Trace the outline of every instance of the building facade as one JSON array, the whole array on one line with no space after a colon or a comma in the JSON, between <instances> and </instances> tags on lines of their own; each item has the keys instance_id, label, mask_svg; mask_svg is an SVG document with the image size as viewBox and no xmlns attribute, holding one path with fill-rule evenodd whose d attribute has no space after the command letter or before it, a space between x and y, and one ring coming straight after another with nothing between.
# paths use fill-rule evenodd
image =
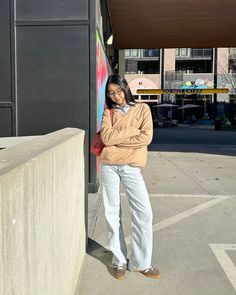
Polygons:
<instances>
[{"instance_id":1,"label":"building facade","mask_svg":"<svg viewBox=\"0 0 236 295\"><path fill-rule=\"evenodd\" d=\"M111 33L111 29L106 0L89 1L85 0L69 0L65 2L52 0L36 0L33 5L31 0L20 0L16 1L2 0L0 4L0 126L0 137L41 135L68 127L80 128L86 131L85 152L86 174L86 180L90 192L97 190L97 161L95 156L89 153L89 144L98 127L99 108L103 107L102 101L99 97L99 89L103 86L107 76L113 65L110 62L110 58L115 65L114 50L112 46L106 46L106 39Z\"/></svg>"},{"instance_id":2,"label":"building facade","mask_svg":"<svg viewBox=\"0 0 236 295\"><path fill-rule=\"evenodd\" d=\"M120 53L121 74L124 74L131 88L131 90L137 101L142 101L154 106L162 102L168 102L182 106L186 104L194 104L200 107L194 109L198 119L202 119L207 116L212 119L220 115L226 115L234 124L236 114L235 105L235 92L236 54L235 48L178 48L176 49L126 49ZM229 93L218 93L196 94L138 94L137 89L198 89L208 89L225 88L229 89ZM186 119L181 112L176 112L176 119L181 121ZM186 117L189 114L185 112Z\"/></svg>"}]
</instances>

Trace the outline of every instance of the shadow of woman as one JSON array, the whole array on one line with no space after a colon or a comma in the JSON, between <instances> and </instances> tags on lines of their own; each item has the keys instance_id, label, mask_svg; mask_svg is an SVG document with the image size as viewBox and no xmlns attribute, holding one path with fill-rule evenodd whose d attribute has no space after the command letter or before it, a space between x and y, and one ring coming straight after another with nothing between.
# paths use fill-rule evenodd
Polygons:
<instances>
[{"instance_id":1,"label":"shadow of woman","mask_svg":"<svg viewBox=\"0 0 236 295\"><path fill-rule=\"evenodd\" d=\"M111 268L112 258L112 252L105 248L97 242L94 240L90 238L88 238L88 241L87 254L93 257L98 260L106 266L108 273L110 273L112 277L113 276L112 267Z\"/></svg>"}]
</instances>

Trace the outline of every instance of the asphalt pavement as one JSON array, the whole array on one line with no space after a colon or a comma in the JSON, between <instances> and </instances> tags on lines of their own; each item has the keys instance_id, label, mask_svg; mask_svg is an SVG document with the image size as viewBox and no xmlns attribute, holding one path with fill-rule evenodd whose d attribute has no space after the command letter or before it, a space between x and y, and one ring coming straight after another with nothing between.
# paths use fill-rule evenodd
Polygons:
<instances>
[{"instance_id":1,"label":"asphalt pavement","mask_svg":"<svg viewBox=\"0 0 236 295\"><path fill-rule=\"evenodd\" d=\"M111 294L138 295L148 294L171 295L231 295L236 294L236 173L236 131L219 131L199 126L183 126L174 128L161 128L155 129L153 142L149 147L147 166L142 170L150 196L154 215L153 226L154 237L153 256L153 264L159 268L162 277L158 280L150 279L139 273L128 272L125 280L119 281L113 278L110 268L111 256L107 243L106 226L102 201L100 194L89 194L89 234L88 253L85 259L76 294L85 295L104 295ZM129 207L125 195L121 192L124 228L128 250L131 244L131 231Z\"/></svg>"}]
</instances>

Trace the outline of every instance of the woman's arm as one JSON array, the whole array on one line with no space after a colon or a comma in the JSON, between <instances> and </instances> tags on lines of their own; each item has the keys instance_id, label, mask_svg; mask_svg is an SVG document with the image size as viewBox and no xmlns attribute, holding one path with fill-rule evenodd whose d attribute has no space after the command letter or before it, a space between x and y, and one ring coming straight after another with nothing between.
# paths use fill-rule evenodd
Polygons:
<instances>
[{"instance_id":1,"label":"woman's arm","mask_svg":"<svg viewBox=\"0 0 236 295\"><path fill-rule=\"evenodd\" d=\"M105 109L102 120L101 131L100 129L101 138L105 146L108 146L117 145L127 139L128 140L131 138L140 134L140 129L134 127L124 128L120 127L120 128L113 129L112 126L110 115L110 111L109 109Z\"/></svg>"},{"instance_id":2,"label":"woman's arm","mask_svg":"<svg viewBox=\"0 0 236 295\"><path fill-rule=\"evenodd\" d=\"M131 148L139 148L145 146L147 146L151 142L153 135L153 127L152 116L150 110L148 106L146 106L143 111L143 121L140 128L140 132L138 135L132 136L133 137L123 139L122 142L118 143L117 145L118 147Z\"/></svg>"}]
</instances>

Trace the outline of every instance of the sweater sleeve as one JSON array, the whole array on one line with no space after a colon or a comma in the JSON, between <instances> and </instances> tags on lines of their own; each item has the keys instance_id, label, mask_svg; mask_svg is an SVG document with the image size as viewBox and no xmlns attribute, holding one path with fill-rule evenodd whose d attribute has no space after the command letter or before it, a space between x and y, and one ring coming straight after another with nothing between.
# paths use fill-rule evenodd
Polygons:
<instances>
[{"instance_id":1,"label":"sweater sleeve","mask_svg":"<svg viewBox=\"0 0 236 295\"><path fill-rule=\"evenodd\" d=\"M153 134L153 127L152 116L150 110L151 109L147 106L143 111L143 121L140 127L140 133L129 138L125 138L118 144L116 145L119 147L130 148L134 148L132 149L138 148L149 145L152 140Z\"/></svg>"},{"instance_id":2,"label":"sweater sleeve","mask_svg":"<svg viewBox=\"0 0 236 295\"><path fill-rule=\"evenodd\" d=\"M133 127L123 128L125 127L116 128L112 128L111 120L110 115L110 110L106 109L103 114L102 122L101 126L100 135L101 133L101 138L105 146L110 146L117 145L126 139L128 140L132 137L140 134L140 129Z\"/></svg>"}]
</instances>

